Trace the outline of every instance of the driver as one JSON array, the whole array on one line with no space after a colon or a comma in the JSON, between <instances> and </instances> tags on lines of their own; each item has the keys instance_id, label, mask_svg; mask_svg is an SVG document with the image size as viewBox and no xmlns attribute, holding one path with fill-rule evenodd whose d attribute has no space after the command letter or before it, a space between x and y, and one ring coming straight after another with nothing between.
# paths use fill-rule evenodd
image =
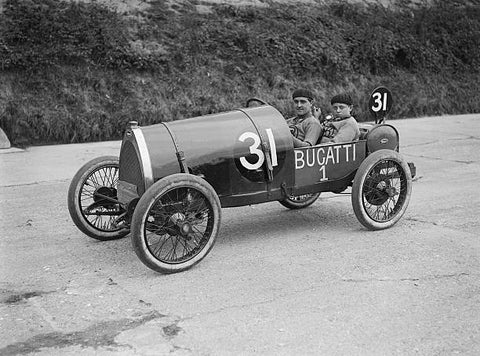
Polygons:
<instances>
[{"instance_id":1,"label":"driver","mask_svg":"<svg viewBox=\"0 0 480 356\"><path fill-rule=\"evenodd\" d=\"M322 110L313 106L313 99L314 101L313 93L307 89L298 89L293 92L292 96L295 106L297 116L286 120L293 137L294 147L308 147L316 144L322 131L322 127L318 119Z\"/></svg>"}]
</instances>

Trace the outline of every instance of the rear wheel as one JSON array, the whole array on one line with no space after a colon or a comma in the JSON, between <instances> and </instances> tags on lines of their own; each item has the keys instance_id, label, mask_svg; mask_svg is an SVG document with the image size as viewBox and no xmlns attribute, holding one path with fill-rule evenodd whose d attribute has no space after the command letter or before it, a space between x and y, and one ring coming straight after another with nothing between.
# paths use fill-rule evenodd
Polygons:
<instances>
[{"instance_id":1,"label":"rear wheel","mask_svg":"<svg viewBox=\"0 0 480 356\"><path fill-rule=\"evenodd\" d=\"M80 168L73 178L70 185L68 193L68 207L71 218L77 227L84 233L89 236L98 240L113 240L123 237L128 234L129 230L124 224L123 218L125 214L125 209L117 202L117 191L119 162L118 157L112 156L103 156L90 161Z\"/></svg>"},{"instance_id":2,"label":"rear wheel","mask_svg":"<svg viewBox=\"0 0 480 356\"><path fill-rule=\"evenodd\" d=\"M158 181L149 188L140 199L135 209L132 220L132 242L134 250L141 261L150 268L156 271L164 273L171 273L180 272L190 268L203 259L209 252L215 243L221 220L221 212L220 201L214 190L208 182L196 176L187 174L174 174Z\"/></svg>"},{"instance_id":3,"label":"rear wheel","mask_svg":"<svg viewBox=\"0 0 480 356\"><path fill-rule=\"evenodd\" d=\"M320 195L320 193L309 193L311 194L295 195L291 195L284 199L279 201L282 205L290 209L300 209L308 207L316 201Z\"/></svg>"},{"instance_id":4,"label":"rear wheel","mask_svg":"<svg viewBox=\"0 0 480 356\"><path fill-rule=\"evenodd\" d=\"M412 181L409 167L400 154L395 151L389 150L380 150L371 154L363 161L356 174L353 182L351 198L354 212L360 223L371 230L378 230L388 228L394 225L404 214L409 203L412 187Z\"/></svg>"}]
</instances>

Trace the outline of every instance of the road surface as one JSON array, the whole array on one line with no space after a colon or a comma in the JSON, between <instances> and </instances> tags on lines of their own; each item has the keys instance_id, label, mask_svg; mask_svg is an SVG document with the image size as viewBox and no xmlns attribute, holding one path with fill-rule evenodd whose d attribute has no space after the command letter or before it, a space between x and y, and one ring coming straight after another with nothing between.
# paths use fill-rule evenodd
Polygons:
<instances>
[{"instance_id":1,"label":"road surface","mask_svg":"<svg viewBox=\"0 0 480 356\"><path fill-rule=\"evenodd\" d=\"M480 354L480 137L480 114L404 120L393 122L400 132L401 153L418 167L410 204L403 219L391 229L375 232L365 230L355 218L349 195L323 194L315 204L304 210L290 211L276 202L223 210L222 225L217 242L210 254L192 269L179 274L163 275L146 268L132 251L129 237L117 241L99 242L85 236L75 227L68 214L66 196L70 179L83 163L98 156L118 153L120 142L33 147L26 150L0 150L0 355L231 355L476 355Z\"/></svg>"}]
</instances>

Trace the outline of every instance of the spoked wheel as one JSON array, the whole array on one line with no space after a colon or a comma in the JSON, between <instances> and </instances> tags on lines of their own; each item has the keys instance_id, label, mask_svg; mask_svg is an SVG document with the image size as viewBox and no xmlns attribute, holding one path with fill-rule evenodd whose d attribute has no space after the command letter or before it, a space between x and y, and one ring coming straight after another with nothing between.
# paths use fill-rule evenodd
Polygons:
<instances>
[{"instance_id":1,"label":"spoked wheel","mask_svg":"<svg viewBox=\"0 0 480 356\"><path fill-rule=\"evenodd\" d=\"M288 197L284 199L279 201L282 205L290 209L301 209L309 206L315 202L317 200L321 193L310 193L312 194L294 195L288 196Z\"/></svg>"},{"instance_id":2,"label":"spoked wheel","mask_svg":"<svg viewBox=\"0 0 480 356\"><path fill-rule=\"evenodd\" d=\"M206 256L214 245L221 221L221 208L219 199L213 188L204 180L196 176L185 174L174 174L158 181L150 187L140 199L135 209L132 220L132 242L134 250L141 261L150 268L156 271L164 273L173 273L183 271L192 267Z\"/></svg>"},{"instance_id":3,"label":"spoked wheel","mask_svg":"<svg viewBox=\"0 0 480 356\"><path fill-rule=\"evenodd\" d=\"M124 222L125 211L117 200L118 169L119 165L119 161L117 157L111 156L105 156L94 159L82 166L73 178L68 191L68 208L72 219L76 226L83 232L89 236L98 240L111 240L120 238L125 236L129 231Z\"/></svg>"},{"instance_id":4,"label":"spoked wheel","mask_svg":"<svg viewBox=\"0 0 480 356\"><path fill-rule=\"evenodd\" d=\"M371 154L363 161L356 174L353 182L351 199L355 214L362 225L372 230L378 230L388 228L392 226L403 216L409 203L412 187L412 179L408 165L399 153L389 150L380 150Z\"/></svg>"}]
</instances>

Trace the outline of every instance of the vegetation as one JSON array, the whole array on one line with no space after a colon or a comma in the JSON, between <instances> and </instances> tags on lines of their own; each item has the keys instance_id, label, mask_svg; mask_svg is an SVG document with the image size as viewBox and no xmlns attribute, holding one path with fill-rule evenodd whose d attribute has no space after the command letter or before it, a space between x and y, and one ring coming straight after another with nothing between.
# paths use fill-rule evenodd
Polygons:
<instances>
[{"instance_id":1,"label":"vegetation","mask_svg":"<svg viewBox=\"0 0 480 356\"><path fill-rule=\"evenodd\" d=\"M330 97L340 91L350 91L357 104L357 120L369 120L366 104L370 91L379 84L389 87L394 95L395 103L391 118L480 112L480 74L480 6L478 1L431 1L429 5L415 6L402 1L392 7L336 2L326 5L278 5L272 3L265 7L212 5L209 11L197 12L196 0L184 1L174 6L161 1L153 2L148 10L131 15L121 14L97 3L68 2L53 0L7 0L0 16L0 124L14 145L80 142L119 139L128 121L135 120L145 125L233 109L243 105L248 97L257 96L271 103L287 116L291 112L290 91L299 86L312 88L318 97L317 104L328 112Z\"/></svg>"}]
</instances>

